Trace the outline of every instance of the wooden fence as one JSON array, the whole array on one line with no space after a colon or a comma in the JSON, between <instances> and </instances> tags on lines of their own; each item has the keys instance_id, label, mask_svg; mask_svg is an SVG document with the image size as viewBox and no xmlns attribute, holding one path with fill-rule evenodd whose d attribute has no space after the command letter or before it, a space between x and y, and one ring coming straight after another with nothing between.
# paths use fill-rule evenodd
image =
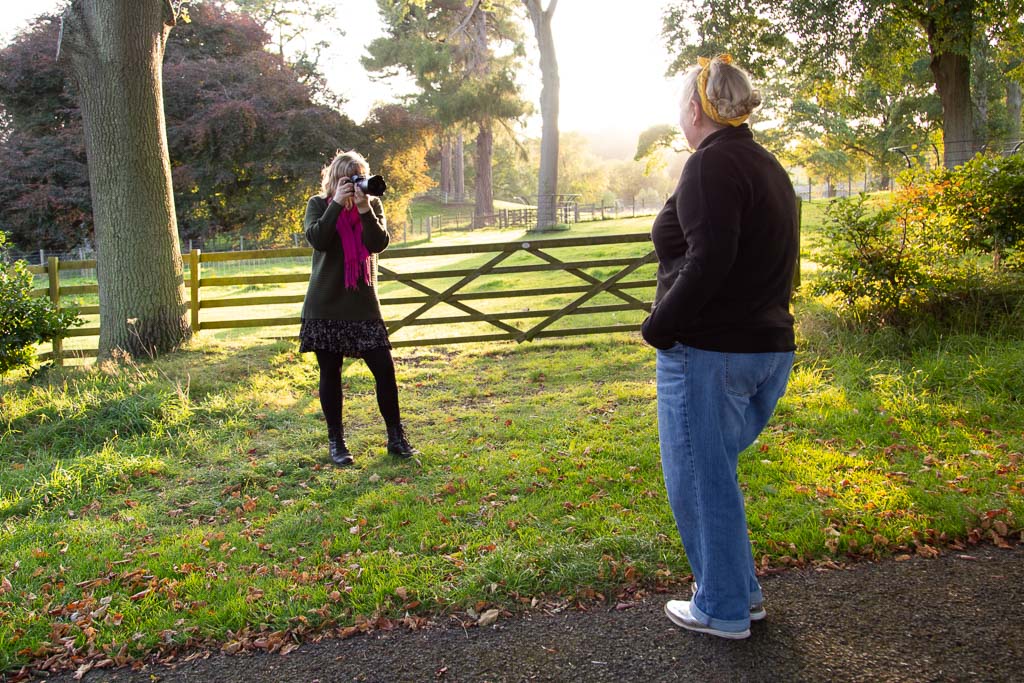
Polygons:
<instances>
[{"instance_id":1,"label":"wooden fence","mask_svg":"<svg viewBox=\"0 0 1024 683\"><path fill-rule=\"evenodd\" d=\"M639 330L639 322L621 322L613 315L601 325L593 322L574 327L555 326L557 322L572 316L649 311L655 280L652 274L636 273L641 267L657 262L647 233L603 236L562 238L455 246L402 248L382 252L379 265L381 288L390 282L401 283L402 296L381 295L383 308L397 307L408 311L385 320L390 334L418 325L441 327L447 334L422 338L391 340L396 347L491 341L527 341L543 338ZM217 320L204 319L203 312L218 308L267 306L301 303L304 292L203 299L203 289L212 287L277 285L308 282L309 271L260 275L205 276L202 271L205 264L303 257L308 259L312 252L309 248L209 253L193 250L185 255L192 332L217 329L271 327L299 324L299 313L281 317L245 317ZM96 284L66 286L61 283L61 271L95 269L95 261L63 261L51 256L46 265L29 267L34 273L48 275L48 286L34 291L37 296L48 296L58 307L67 296L98 294ZM496 289L489 289L478 281L493 275L563 273L564 283L504 290L499 276ZM98 349L64 349L64 339L76 337L97 337L99 326L73 328L52 343L52 350L39 355L40 360L52 360L59 365L68 357L95 358ZM445 257L450 261L461 256L478 261L483 256L490 256L482 263L400 272L395 265L406 259ZM627 255L612 257L587 257L586 251L622 244L616 251ZM452 327L468 323L484 324L486 333L452 334ZM542 300L546 308L517 310L509 303L531 301ZM97 315L99 305L79 307L79 315ZM482 311L481 302L498 302L498 310ZM566 303L550 304L551 296L568 298ZM629 292L641 289L641 299ZM473 292L469 286L476 282L480 285Z\"/></svg>"}]
</instances>

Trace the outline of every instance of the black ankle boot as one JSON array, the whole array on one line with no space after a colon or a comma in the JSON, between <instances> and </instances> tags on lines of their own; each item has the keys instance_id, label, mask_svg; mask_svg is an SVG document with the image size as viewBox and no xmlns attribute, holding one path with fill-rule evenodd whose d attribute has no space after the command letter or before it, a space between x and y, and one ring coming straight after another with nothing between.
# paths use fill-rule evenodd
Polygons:
<instances>
[{"instance_id":1,"label":"black ankle boot","mask_svg":"<svg viewBox=\"0 0 1024 683\"><path fill-rule=\"evenodd\" d=\"M412 447L405 435L403 425L400 423L394 426L388 426L387 430L388 434L387 450L390 455L402 458L408 458L419 452Z\"/></svg>"},{"instance_id":2,"label":"black ankle boot","mask_svg":"<svg viewBox=\"0 0 1024 683\"><path fill-rule=\"evenodd\" d=\"M345 466L352 465L354 461L353 456L347 447L341 430L329 430L329 457L334 464L340 466Z\"/></svg>"}]
</instances>

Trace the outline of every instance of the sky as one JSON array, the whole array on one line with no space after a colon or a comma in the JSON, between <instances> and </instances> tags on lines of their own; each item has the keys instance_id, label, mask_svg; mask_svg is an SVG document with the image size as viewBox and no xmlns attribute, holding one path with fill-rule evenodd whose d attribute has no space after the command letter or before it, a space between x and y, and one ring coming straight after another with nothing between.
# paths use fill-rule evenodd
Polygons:
<instances>
[{"instance_id":1,"label":"sky","mask_svg":"<svg viewBox=\"0 0 1024 683\"><path fill-rule=\"evenodd\" d=\"M627 137L635 140L639 133L652 125L677 122L679 82L663 78L669 59L660 35L662 9L667 0L632 0L629 4L605 0L559 0L552 25L560 77L560 131L579 132L592 136ZM337 38L323 58L329 83L348 100L343 111L360 122L375 103L392 99L394 91L409 92L408 85L372 81L358 63L366 44L382 34L374 0L339 0L339 13L346 34ZM56 7L60 0L0 0L0 45L6 44L32 17ZM531 25L525 26L530 64L521 78L526 99L539 102L539 70ZM537 114L526 124L526 134L540 136L539 104Z\"/></svg>"}]
</instances>

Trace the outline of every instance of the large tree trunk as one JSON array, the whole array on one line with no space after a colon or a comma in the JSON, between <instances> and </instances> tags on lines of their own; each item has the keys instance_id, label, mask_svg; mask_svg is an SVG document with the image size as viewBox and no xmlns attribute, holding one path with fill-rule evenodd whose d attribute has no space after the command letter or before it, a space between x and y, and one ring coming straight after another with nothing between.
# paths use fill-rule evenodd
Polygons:
<instances>
[{"instance_id":1,"label":"large tree trunk","mask_svg":"<svg viewBox=\"0 0 1024 683\"><path fill-rule=\"evenodd\" d=\"M947 168L951 168L968 160L973 156L977 148L974 125L973 104L970 95L970 77L969 60L968 56L952 53L943 53L934 56L930 64L935 80L943 111L943 163Z\"/></svg>"},{"instance_id":2,"label":"large tree trunk","mask_svg":"<svg viewBox=\"0 0 1024 683\"><path fill-rule=\"evenodd\" d=\"M475 155L475 187L474 228L486 225L493 215L492 159L493 155L493 138L492 121L489 114L484 113L476 123L478 127ZM488 47L487 11L483 10L478 0L474 4L475 10L471 10L472 14L471 35L473 46L469 63L469 72L480 79L487 73L490 67L490 54Z\"/></svg>"},{"instance_id":3,"label":"large tree trunk","mask_svg":"<svg viewBox=\"0 0 1024 683\"><path fill-rule=\"evenodd\" d=\"M494 213L491 163L493 148L493 137L492 122L488 119L479 122L479 132L476 139L476 171L474 221L474 227L482 227L492 221Z\"/></svg>"},{"instance_id":4,"label":"large tree trunk","mask_svg":"<svg viewBox=\"0 0 1024 683\"><path fill-rule=\"evenodd\" d=\"M1022 111L1022 89L1020 84L1014 81L1007 81L1007 87L1006 104L1008 113L1009 125L1009 135L1012 140L1017 140L1021 137Z\"/></svg>"},{"instance_id":5,"label":"large tree trunk","mask_svg":"<svg viewBox=\"0 0 1024 683\"><path fill-rule=\"evenodd\" d=\"M944 144L943 163L945 167L951 168L971 158L977 149L974 125L974 106L971 98L970 83L970 48L973 31L975 0L953 0L947 8L947 16L930 18L925 26L931 54L930 66L943 111L943 140Z\"/></svg>"},{"instance_id":6,"label":"large tree trunk","mask_svg":"<svg viewBox=\"0 0 1024 683\"><path fill-rule=\"evenodd\" d=\"M440 188L445 202L450 201L453 187L452 160L452 141L448 134L442 135L441 149Z\"/></svg>"},{"instance_id":7,"label":"large tree trunk","mask_svg":"<svg viewBox=\"0 0 1024 683\"><path fill-rule=\"evenodd\" d=\"M169 0L74 0L66 14L63 50L70 63L72 76L77 83L85 136L96 239L100 313L99 358L108 358L119 349L134 355L150 355L174 349L191 336L174 208L162 98L161 67L167 35L174 23L174 13Z\"/></svg>"},{"instance_id":8,"label":"large tree trunk","mask_svg":"<svg viewBox=\"0 0 1024 683\"><path fill-rule=\"evenodd\" d=\"M991 49L983 28L977 39L973 41L974 47L971 53L971 60L970 67L971 71L970 82L973 86L971 97L975 109L973 113L974 119L973 123L976 142L979 149L983 148L990 142L989 123L989 87L991 64Z\"/></svg>"},{"instance_id":9,"label":"large tree trunk","mask_svg":"<svg viewBox=\"0 0 1024 683\"><path fill-rule=\"evenodd\" d=\"M557 197L559 141L559 89L560 85L558 67L551 28L551 22L558 0L550 0L547 10L542 10L539 0L524 0L530 14L538 44L542 82L540 98L542 121L541 153L539 170L538 193L537 229L541 230L554 225L557 221Z\"/></svg>"},{"instance_id":10,"label":"large tree trunk","mask_svg":"<svg viewBox=\"0 0 1024 683\"><path fill-rule=\"evenodd\" d=\"M454 172L454 186L455 202L460 203L465 202L465 157L464 140L462 131L460 130L457 135L453 154Z\"/></svg>"}]
</instances>

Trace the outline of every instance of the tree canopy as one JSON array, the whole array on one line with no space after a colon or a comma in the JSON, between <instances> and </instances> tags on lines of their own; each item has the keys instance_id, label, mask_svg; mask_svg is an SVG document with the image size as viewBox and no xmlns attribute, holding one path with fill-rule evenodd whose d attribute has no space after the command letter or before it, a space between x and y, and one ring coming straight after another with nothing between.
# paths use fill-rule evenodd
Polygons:
<instances>
[{"instance_id":1,"label":"tree canopy","mask_svg":"<svg viewBox=\"0 0 1024 683\"><path fill-rule=\"evenodd\" d=\"M324 103L330 100L319 79L307 77L264 47L273 40L254 18L227 9L224 3L207 1L190 6L191 22L179 22L168 38L163 67L164 100L179 233L185 238L206 238L226 233L270 240L297 231L307 195L318 190L319 170L337 149L357 148L370 155L372 164L388 172L392 199L424 191L430 182L422 172L425 123L388 107L371 115L363 127ZM0 107L4 113L0 138L0 221L19 247L64 250L92 240L93 224L82 124L73 83L54 56L60 22L54 17L40 17L31 28L0 52ZM404 221L404 208L395 206L392 221L398 226Z\"/></svg>"},{"instance_id":2,"label":"tree canopy","mask_svg":"<svg viewBox=\"0 0 1024 683\"><path fill-rule=\"evenodd\" d=\"M192 22L179 26L172 34L163 68L168 133L180 227L183 237L204 237L226 232L260 238L297 230L305 198L317 185L318 170L336 149L362 146L366 136L353 121L328 106L314 103L315 90L288 64L264 48L270 37L250 16L226 10L222 4L204 3L192 8Z\"/></svg>"},{"instance_id":3,"label":"tree canopy","mask_svg":"<svg viewBox=\"0 0 1024 683\"><path fill-rule=\"evenodd\" d=\"M420 91L416 99L419 106L437 121L441 133L453 128L475 130L476 210L477 221L492 213L493 199L491 180L493 124L516 119L527 111L527 105L521 100L515 78L517 59L523 55L523 36L517 20L520 5L510 0L377 0L386 35L372 42L362 63L367 69L384 77L404 72L413 79Z\"/></svg>"},{"instance_id":4,"label":"tree canopy","mask_svg":"<svg viewBox=\"0 0 1024 683\"><path fill-rule=\"evenodd\" d=\"M695 56L729 51L763 83L773 106L768 111L795 134L825 134L831 144L880 161L887 149L925 140L932 128L942 128L947 165L966 159L993 134L984 102L1002 96L1020 74L1010 59L1024 48L1021 38L1022 0L947 0L936 3L918 3L907 0L859 0L843 3L826 0L797 0L785 3L751 0L736 3L719 0L686 0L671 5L665 15L664 36L677 57L671 69L678 71L695 61ZM975 76L985 61L994 64L999 88L978 89Z\"/></svg>"}]
</instances>

